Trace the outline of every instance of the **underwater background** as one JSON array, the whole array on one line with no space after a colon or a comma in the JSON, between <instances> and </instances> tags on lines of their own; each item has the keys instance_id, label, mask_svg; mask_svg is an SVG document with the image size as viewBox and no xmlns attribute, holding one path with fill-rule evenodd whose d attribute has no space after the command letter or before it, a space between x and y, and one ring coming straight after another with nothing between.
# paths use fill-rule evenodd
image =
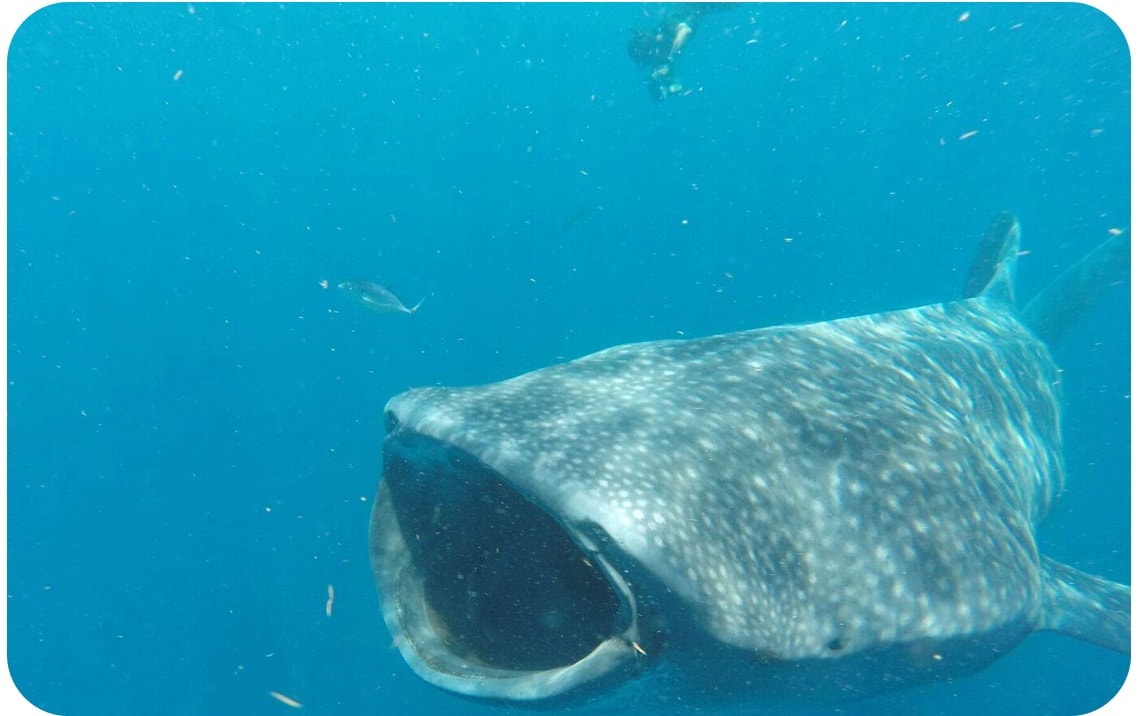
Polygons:
<instances>
[{"instance_id":1,"label":"underwater background","mask_svg":"<svg viewBox=\"0 0 1138 716\"><path fill-rule=\"evenodd\" d=\"M278 691L317 714L530 712L462 700L423 684L403 663L381 619L367 554L367 520L379 474L384 401L410 386L487 383L624 342L707 334L901 308L959 298L974 248L998 210L1015 211L1024 231L1017 290L1027 298L1106 237L1130 229L1130 55L1121 31L1097 9L1075 4L759 4L707 11L674 67L681 88L663 95L629 54L630 37L678 9L659 5L192 4L50 5L21 25L8 52L8 667L22 694L46 711L69 714L280 714L294 710L269 694ZM1063 370L1068 488L1038 535L1044 553L1111 580L1130 583L1130 285L1115 287L1052 352ZM988 669L966 678L846 704L706 707L708 713L921 714L1076 714L1103 705L1124 681L1130 658L1052 633L1037 633ZM371 313L335 287L346 278L378 281L419 311L412 315Z\"/></svg>"}]
</instances>

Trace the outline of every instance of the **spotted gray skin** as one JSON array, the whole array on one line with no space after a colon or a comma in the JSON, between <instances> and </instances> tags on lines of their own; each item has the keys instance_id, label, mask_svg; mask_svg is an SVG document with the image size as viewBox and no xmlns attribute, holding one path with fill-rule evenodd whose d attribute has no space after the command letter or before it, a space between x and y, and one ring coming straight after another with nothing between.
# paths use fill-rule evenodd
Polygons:
<instances>
[{"instance_id":1,"label":"spotted gray skin","mask_svg":"<svg viewBox=\"0 0 1138 716\"><path fill-rule=\"evenodd\" d=\"M370 547L385 619L406 661L423 679L465 695L507 700L585 698L632 677L691 693L799 693L825 689L858 695L979 669L1037 628L1057 629L1117 650L1129 650L1129 588L1086 575L1040 556L1033 536L1063 485L1057 370L1047 351L1010 306L1019 227L1013 223L982 294L967 300L807 325L781 326L698 339L625 345L484 387L412 389L388 402L384 472L372 518Z\"/></svg>"}]
</instances>

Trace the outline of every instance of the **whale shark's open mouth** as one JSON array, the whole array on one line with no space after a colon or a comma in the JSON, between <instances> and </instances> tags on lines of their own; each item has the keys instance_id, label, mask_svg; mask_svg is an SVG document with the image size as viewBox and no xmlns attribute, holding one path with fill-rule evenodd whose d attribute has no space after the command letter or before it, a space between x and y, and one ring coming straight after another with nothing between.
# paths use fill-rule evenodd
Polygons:
<instances>
[{"instance_id":1,"label":"whale shark's open mouth","mask_svg":"<svg viewBox=\"0 0 1138 716\"><path fill-rule=\"evenodd\" d=\"M509 486L503 476L461 450L409 430L395 430L385 445L384 474L372 516L371 553L386 621L405 659L420 676L443 688L473 696L518 700L541 699L560 695L620 673L636 661L637 620L634 599L625 581L582 533L559 522Z\"/></svg>"}]
</instances>

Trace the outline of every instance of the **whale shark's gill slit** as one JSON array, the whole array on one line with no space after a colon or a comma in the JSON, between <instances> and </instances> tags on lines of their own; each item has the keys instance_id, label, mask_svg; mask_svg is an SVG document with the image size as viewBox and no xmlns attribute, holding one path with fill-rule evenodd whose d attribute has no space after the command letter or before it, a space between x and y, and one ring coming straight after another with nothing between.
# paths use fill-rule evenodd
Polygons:
<instances>
[{"instance_id":1,"label":"whale shark's gill slit","mask_svg":"<svg viewBox=\"0 0 1138 716\"><path fill-rule=\"evenodd\" d=\"M422 463L391 456L384 470L400 529L408 547L412 567L421 582L422 603L431 628L453 657L505 671L542 671L577 663L613 634L621 617L621 603L611 583L554 519L504 484L496 472L468 455L453 450L447 460Z\"/></svg>"}]
</instances>

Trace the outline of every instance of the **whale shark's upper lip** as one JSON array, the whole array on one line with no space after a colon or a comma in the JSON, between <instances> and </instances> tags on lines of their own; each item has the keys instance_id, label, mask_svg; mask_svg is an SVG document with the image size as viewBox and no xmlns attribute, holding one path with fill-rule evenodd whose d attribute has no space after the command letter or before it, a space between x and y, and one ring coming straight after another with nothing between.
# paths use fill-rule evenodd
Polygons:
<instances>
[{"instance_id":1,"label":"whale shark's upper lip","mask_svg":"<svg viewBox=\"0 0 1138 716\"><path fill-rule=\"evenodd\" d=\"M371 548L385 618L405 659L422 679L464 695L515 700L549 699L623 675L641 658L635 598L625 580L581 530L560 523L505 483L501 476L465 452L410 430L397 428L388 438L384 475L372 518Z\"/></svg>"}]
</instances>

